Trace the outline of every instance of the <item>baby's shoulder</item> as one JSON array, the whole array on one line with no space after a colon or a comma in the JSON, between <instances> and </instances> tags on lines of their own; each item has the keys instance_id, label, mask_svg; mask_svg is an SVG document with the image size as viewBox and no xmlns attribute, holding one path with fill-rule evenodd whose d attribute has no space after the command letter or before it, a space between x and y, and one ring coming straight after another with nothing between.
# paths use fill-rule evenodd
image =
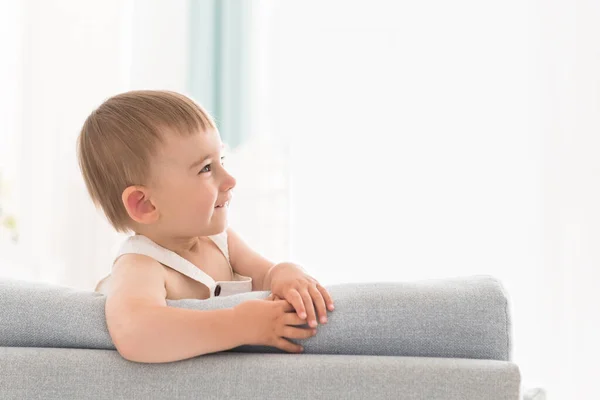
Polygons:
<instances>
[{"instance_id":1,"label":"baby's shoulder","mask_svg":"<svg viewBox=\"0 0 600 400\"><path fill-rule=\"evenodd\" d=\"M152 275L166 279L167 275L166 267L156 260L149 256L141 254L128 253L117 256L112 266L111 272L97 283L94 291L104 294L107 294L111 286L115 279L119 281L126 280L133 280L140 279L140 276L146 275L147 276Z\"/></svg>"}]
</instances>

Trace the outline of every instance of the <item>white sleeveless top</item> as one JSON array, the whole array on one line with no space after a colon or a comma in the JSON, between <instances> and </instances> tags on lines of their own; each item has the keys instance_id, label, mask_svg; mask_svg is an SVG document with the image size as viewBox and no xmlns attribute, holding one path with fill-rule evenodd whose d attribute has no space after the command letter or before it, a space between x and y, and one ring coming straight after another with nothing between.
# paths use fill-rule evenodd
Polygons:
<instances>
[{"instance_id":1,"label":"white sleeveless top","mask_svg":"<svg viewBox=\"0 0 600 400\"><path fill-rule=\"evenodd\" d=\"M208 236L217 246L224 255L232 271L233 281L214 281L212 277L207 274L192 263L174 252L159 245L147 237L142 235L136 235L128 237L118 250L115 259L124 254L139 254L148 256L164 265L177 271L203 284L209 288L211 298L219 296L228 296L252 291L252 278L240 275L234 272L230 265L227 241L227 231L220 234Z\"/></svg>"}]
</instances>

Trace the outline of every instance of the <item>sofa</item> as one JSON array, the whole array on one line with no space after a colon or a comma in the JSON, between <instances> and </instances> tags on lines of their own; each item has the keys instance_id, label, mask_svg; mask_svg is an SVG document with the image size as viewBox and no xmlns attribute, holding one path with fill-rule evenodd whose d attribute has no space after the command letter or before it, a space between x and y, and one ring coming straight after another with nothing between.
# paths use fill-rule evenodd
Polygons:
<instances>
[{"instance_id":1,"label":"sofa","mask_svg":"<svg viewBox=\"0 0 600 400\"><path fill-rule=\"evenodd\" d=\"M248 345L175 362L151 364L131 362L123 358L115 349L106 326L103 294L57 285L14 280L0 280L0 399L352 399L545 400L545 394L542 388L527 388L523 385L519 367L511 361L512 339L508 296L500 282L489 275L474 276L404 282L349 283L326 286L336 304L335 310L328 313L328 324L319 325L317 336L294 342L302 344L305 350L303 354L291 354L272 347ZM167 306L203 310L232 307L246 300L266 298L270 293L262 291L208 299L167 300Z\"/></svg>"}]
</instances>

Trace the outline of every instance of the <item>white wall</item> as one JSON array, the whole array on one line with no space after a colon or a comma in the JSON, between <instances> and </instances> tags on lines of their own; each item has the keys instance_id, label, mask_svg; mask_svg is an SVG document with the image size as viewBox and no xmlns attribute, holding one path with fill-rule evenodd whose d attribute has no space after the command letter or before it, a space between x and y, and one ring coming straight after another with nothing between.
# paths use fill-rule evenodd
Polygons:
<instances>
[{"instance_id":1,"label":"white wall","mask_svg":"<svg viewBox=\"0 0 600 400\"><path fill-rule=\"evenodd\" d=\"M595 306L600 303L597 292L599 251L599 129L598 84L600 80L598 5L591 1L524 2L515 0L495 3L463 0L456 2L435 1L417 2L277 2L271 19L276 107L277 130L291 139L292 216L291 227L292 259L299 261L327 284L354 281L390 281L488 273L500 278L509 293L514 334L513 359L520 366L525 385L546 387L551 399L579 398L595 390L593 361L600 355L595 339L600 327Z\"/></svg>"},{"instance_id":2,"label":"white wall","mask_svg":"<svg viewBox=\"0 0 600 400\"><path fill-rule=\"evenodd\" d=\"M597 390L597 371L596 362L600 357L600 314L597 309L600 302L598 287L600 280L600 140L600 58L597 50L600 45L600 6L598 2L579 0L575 2L564 1L536 4L535 13L540 24L535 49L539 109L537 115L539 127L544 133L545 249L543 286L548 289L541 294L546 304L544 342L551 361L542 366L550 386L564 388L552 399L592 397Z\"/></svg>"}]
</instances>

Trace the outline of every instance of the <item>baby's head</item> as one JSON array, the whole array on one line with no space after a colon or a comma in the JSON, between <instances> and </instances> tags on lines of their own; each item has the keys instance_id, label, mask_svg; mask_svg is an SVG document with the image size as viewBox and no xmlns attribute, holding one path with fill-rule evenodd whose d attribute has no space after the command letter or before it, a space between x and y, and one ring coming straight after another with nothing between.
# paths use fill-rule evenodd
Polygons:
<instances>
[{"instance_id":1,"label":"baby's head","mask_svg":"<svg viewBox=\"0 0 600 400\"><path fill-rule=\"evenodd\" d=\"M132 232L178 238L214 235L227 229L227 205L222 206L231 199L231 190L235 185L235 180L224 168L221 162L223 145L213 120L203 108L184 95L166 91L133 91L114 96L103 103L85 121L78 139L78 158L87 189L96 206L100 207L116 230L122 232Z\"/></svg>"}]
</instances>

